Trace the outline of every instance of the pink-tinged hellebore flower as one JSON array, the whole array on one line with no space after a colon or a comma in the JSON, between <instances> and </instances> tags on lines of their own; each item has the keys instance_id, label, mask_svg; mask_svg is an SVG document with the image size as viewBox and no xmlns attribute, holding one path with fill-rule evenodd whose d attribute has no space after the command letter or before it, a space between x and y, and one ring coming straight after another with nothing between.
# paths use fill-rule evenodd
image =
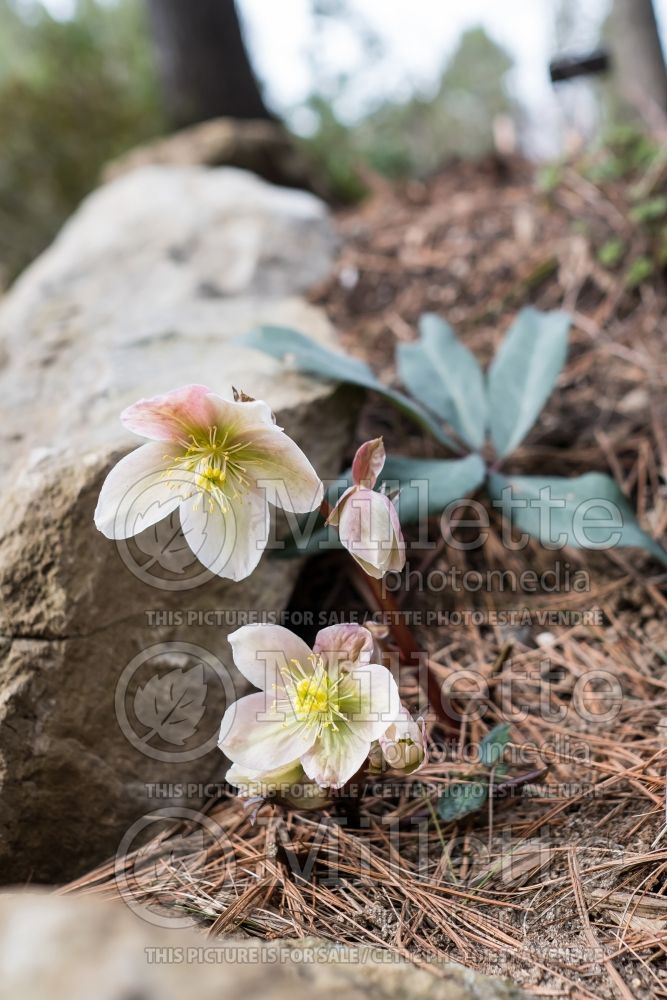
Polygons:
<instances>
[{"instance_id":1,"label":"pink-tinged hellebore flower","mask_svg":"<svg viewBox=\"0 0 667 1000\"><path fill-rule=\"evenodd\" d=\"M398 717L379 738L379 747L386 763L393 769L402 770L409 774L418 770L426 761L425 729L423 720L414 720L406 708L402 705Z\"/></svg>"},{"instance_id":2,"label":"pink-tinged hellebore flower","mask_svg":"<svg viewBox=\"0 0 667 1000\"><path fill-rule=\"evenodd\" d=\"M322 483L301 449L275 424L268 404L255 400L230 401L199 385L190 385L134 404L121 413L121 422L131 431L151 440L125 457L111 470L103 485L95 513L96 527L109 538L129 538L166 517L178 508L183 535L195 555L212 573L234 580L242 580L254 570L268 541L269 503L292 512L308 512L320 506L323 493Z\"/></svg>"},{"instance_id":3,"label":"pink-tinged hellebore flower","mask_svg":"<svg viewBox=\"0 0 667 1000\"><path fill-rule=\"evenodd\" d=\"M341 542L367 574L376 579L380 579L390 571L401 571L405 563L405 545L396 509L389 496L372 490L385 463L385 451L382 439L378 438L367 442L358 449L352 465L353 486L345 491L329 515L327 523L337 526Z\"/></svg>"},{"instance_id":4,"label":"pink-tinged hellebore flower","mask_svg":"<svg viewBox=\"0 0 667 1000\"><path fill-rule=\"evenodd\" d=\"M261 775L299 763L309 779L322 789L342 787L365 763L372 745L397 717L401 706L397 686L388 668L372 662L373 640L369 630L357 625L336 625L319 631L312 651L301 639L283 627L265 624L244 626L228 636L237 668L260 691L240 699L228 708L222 720L219 747L240 770Z\"/></svg>"}]
</instances>

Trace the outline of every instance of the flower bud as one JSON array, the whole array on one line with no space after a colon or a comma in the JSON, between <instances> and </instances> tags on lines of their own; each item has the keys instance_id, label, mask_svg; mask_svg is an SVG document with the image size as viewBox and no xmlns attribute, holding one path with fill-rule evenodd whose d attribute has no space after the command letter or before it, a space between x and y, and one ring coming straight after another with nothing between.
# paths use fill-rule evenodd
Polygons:
<instances>
[{"instance_id":1,"label":"flower bud","mask_svg":"<svg viewBox=\"0 0 667 1000\"><path fill-rule=\"evenodd\" d=\"M353 485L341 497L329 516L327 523L338 526L340 541L367 574L377 580L390 571L399 572L405 564L405 545L396 509L391 499L385 493L373 491L373 487L384 465L385 455L382 439L378 438L361 446L355 456L352 467Z\"/></svg>"},{"instance_id":2,"label":"flower bud","mask_svg":"<svg viewBox=\"0 0 667 1000\"><path fill-rule=\"evenodd\" d=\"M384 760L393 769L412 773L416 771L426 762L425 731L423 719L414 720L403 705L399 717L387 729L383 736L378 741Z\"/></svg>"}]
</instances>

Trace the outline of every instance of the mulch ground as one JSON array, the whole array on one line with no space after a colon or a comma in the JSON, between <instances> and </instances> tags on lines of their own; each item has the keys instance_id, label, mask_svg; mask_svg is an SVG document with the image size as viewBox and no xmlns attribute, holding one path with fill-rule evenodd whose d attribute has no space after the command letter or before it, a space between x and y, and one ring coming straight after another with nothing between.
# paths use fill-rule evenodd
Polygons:
<instances>
[{"instance_id":1,"label":"mulch ground","mask_svg":"<svg viewBox=\"0 0 667 1000\"><path fill-rule=\"evenodd\" d=\"M448 574L498 570L497 582L476 592L411 585L400 600L400 607L413 612L447 612L451 623L416 625L414 632L439 680L449 681L463 669L483 676L488 692L482 701L469 701L447 760L437 760L400 784L371 783L359 800L341 800L323 813L298 813L276 804L264 804L254 822L235 797L224 795L208 804L207 814L225 833L224 846L176 824L127 862L128 885L147 904L196 913L213 935L239 930L262 937L316 935L350 943L380 944L430 967L445 959L511 978L536 996L598 998L667 996L667 836L664 832L667 753L667 603L664 571L640 551L621 549L610 554L506 549L494 514L485 546L467 553L450 549L431 526L434 546L412 555L410 570L438 583ZM568 363L540 422L511 461L510 471L573 476L589 470L608 471L627 495L644 528L660 539L667 528L667 371L664 280L660 274L632 288L635 259L652 253L654 235L637 223L630 191L643 184L648 197L665 184L660 169L600 186L574 166L564 167L553 190L540 191L531 168L521 161L454 166L427 183L378 183L363 206L339 214L340 254L334 274L312 297L327 310L349 352L366 359L385 380L393 381L395 344L415 338L419 314L438 311L485 363L521 305L568 309L575 317ZM463 752L505 718L511 723L507 774L485 807L453 823L438 818L435 807L440 790L453 780L473 781L481 768ZM336 554L313 561L292 607L363 609L367 597ZM382 402L371 398L360 416L358 441L383 433L388 450L414 455L440 454ZM501 571L565 571L569 578L536 593L500 589ZM111 863L71 887L114 895L118 889ZM611 270L602 266L597 254L611 239L622 243L626 255ZM415 708L419 700L416 679L407 671L402 695ZM546 611L582 612L560 623L539 616ZM532 612L519 620L497 612ZM432 722L432 739L445 736ZM389 650L393 637L378 634Z\"/></svg>"}]
</instances>

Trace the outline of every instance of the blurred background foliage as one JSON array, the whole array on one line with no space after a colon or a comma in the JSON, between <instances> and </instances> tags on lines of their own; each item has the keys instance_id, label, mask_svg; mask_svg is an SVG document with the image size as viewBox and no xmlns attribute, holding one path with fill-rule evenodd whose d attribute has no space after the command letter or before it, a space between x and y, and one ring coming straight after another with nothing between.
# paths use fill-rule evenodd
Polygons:
<instances>
[{"instance_id":1,"label":"blurred background foliage","mask_svg":"<svg viewBox=\"0 0 667 1000\"><path fill-rule=\"evenodd\" d=\"M155 62L144 4L135 0L78 0L72 18L55 20L38 0L0 0L0 251L1 285L6 285L47 244L84 195L97 185L103 164L133 146L169 130L161 105ZM466 31L430 93L407 92L405 98L369 106L351 122L338 113L356 84L357 74L330 73L317 61L318 37L314 37L312 64L313 91L292 117L308 155L337 201L352 201L364 194L363 173L368 167L389 177L427 176L451 156L480 157L493 147L492 123L498 112L518 112L504 84L512 59L481 29ZM355 33L364 70L369 73L383 56L381 40L343 0L313 0L316 31L327 32L336 20Z\"/></svg>"},{"instance_id":2,"label":"blurred background foliage","mask_svg":"<svg viewBox=\"0 0 667 1000\"><path fill-rule=\"evenodd\" d=\"M513 64L512 59L481 27L464 32L455 52L445 65L434 89L429 93L415 93L400 101L386 101L368 110L352 125L341 120L335 109L344 101L346 90L354 85L354 79L343 77L323 83L305 102L315 121L312 131L304 141L309 152L341 201L352 200L362 192L359 170L366 166L390 178L409 177L424 178L452 158L479 158L494 149L493 124L499 114L510 114L517 120L520 111L506 87L506 77ZM381 48L374 40L369 43L366 62L381 58Z\"/></svg>"},{"instance_id":3,"label":"blurred background foliage","mask_svg":"<svg viewBox=\"0 0 667 1000\"><path fill-rule=\"evenodd\" d=\"M118 0L112 5L91 0L79 0L72 20L56 20L37 2L0 0L0 263L3 284L7 283L46 245L83 196L96 185L103 164L126 149L165 129L142 5L134 0Z\"/></svg>"},{"instance_id":4,"label":"blurred background foliage","mask_svg":"<svg viewBox=\"0 0 667 1000\"><path fill-rule=\"evenodd\" d=\"M0 292L49 242L82 198L98 184L103 166L132 147L169 132L177 119L165 83L165 69L172 94L227 79L227 96L215 97L226 109L214 113L238 116L242 80L260 99L253 104L270 117L271 91L265 109L245 53L233 0L114 0L72 0L66 16L52 17L46 0L0 0ZM480 26L464 31L429 85L393 73L386 44L363 4L350 0L308 0L307 68L310 91L296 106L281 106L280 113L306 153L322 189L337 203L353 202L365 194L370 171L392 179L429 177L452 159L479 159L497 148L502 129L507 148L529 148L529 111L517 99L512 57ZM667 117L667 80L651 0L608 0L604 24L576 0L543 0L543 20L550 25L554 53L590 51L604 39L612 54L613 74L570 82L558 92L556 117L538 116L538 131L562 139L557 144L594 184L629 180L645 171L661 182ZM667 263L667 201L659 184L656 190L630 192L633 221L656 249L658 267ZM632 87L642 73L642 98L650 116L658 115L659 142L641 130L616 127L621 118L614 88L624 72ZM627 250L616 242L601 249L601 263L612 270L624 263ZM557 189L561 170L558 161L541 172L544 190ZM341 35L353 56L341 71L340 44ZM388 81L391 90L378 91L377 81ZM585 149L585 137L595 136L591 149Z\"/></svg>"}]
</instances>

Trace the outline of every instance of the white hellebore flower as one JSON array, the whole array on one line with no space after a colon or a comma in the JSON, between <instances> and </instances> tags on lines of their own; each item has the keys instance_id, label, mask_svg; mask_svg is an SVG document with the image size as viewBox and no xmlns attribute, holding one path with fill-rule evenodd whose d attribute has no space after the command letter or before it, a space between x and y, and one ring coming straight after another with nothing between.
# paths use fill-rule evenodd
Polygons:
<instances>
[{"instance_id":1,"label":"white hellebore flower","mask_svg":"<svg viewBox=\"0 0 667 1000\"><path fill-rule=\"evenodd\" d=\"M338 788L347 783L365 763L372 745L398 715L400 702L397 684L387 668L371 661L374 642L368 629L355 625L335 625L319 631L313 650L283 626L265 625L246 625L228 636L237 668L260 692L246 696L227 708L222 720L219 747L246 775L249 770L263 775L299 762L308 778L322 788Z\"/></svg>"},{"instance_id":2,"label":"white hellebore flower","mask_svg":"<svg viewBox=\"0 0 667 1000\"><path fill-rule=\"evenodd\" d=\"M120 414L124 427L151 440L122 459L110 472L103 485L95 513L96 527L109 538L130 538L179 509L181 528L188 544L200 562L217 575L241 581L254 570L268 541L269 503L294 512L308 512L320 506L323 493L322 483L301 449L274 423L269 405L258 400L229 401L202 385L189 385L160 396L138 401Z\"/></svg>"},{"instance_id":3,"label":"white hellebore flower","mask_svg":"<svg viewBox=\"0 0 667 1000\"><path fill-rule=\"evenodd\" d=\"M412 773L418 770L426 762L425 727L422 719L414 720L406 708L402 705L398 717L379 738L379 745L384 759L391 768L401 770Z\"/></svg>"},{"instance_id":4,"label":"white hellebore flower","mask_svg":"<svg viewBox=\"0 0 667 1000\"><path fill-rule=\"evenodd\" d=\"M401 571L406 562L405 545L396 509L392 501L387 495L373 490L386 458L382 437L367 442L358 449L352 465L353 486L345 491L329 515L326 523L338 526L340 541L368 575L379 580L390 571Z\"/></svg>"}]
</instances>

